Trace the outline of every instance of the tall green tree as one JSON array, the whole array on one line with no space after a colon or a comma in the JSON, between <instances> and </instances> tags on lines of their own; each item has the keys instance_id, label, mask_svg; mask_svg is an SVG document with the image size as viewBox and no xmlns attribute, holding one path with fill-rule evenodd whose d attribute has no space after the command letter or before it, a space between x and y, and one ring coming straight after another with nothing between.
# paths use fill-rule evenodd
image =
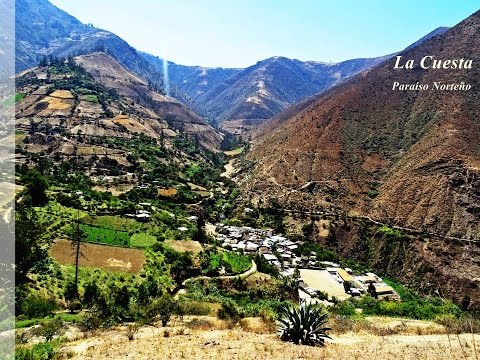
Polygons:
<instances>
[{"instance_id":1,"label":"tall green tree","mask_svg":"<svg viewBox=\"0 0 480 360\"><path fill-rule=\"evenodd\" d=\"M24 191L24 195L28 195L30 198L32 206L43 206L48 202L48 198L46 192L48 189L48 179L37 170L28 170L21 178L21 179L25 186Z\"/></svg>"},{"instance_id":2,"label":"tall green tree","mask_svg":"<svg viewBox=\"0 0 480 360\"><path fill-rule=\"evenodd\" d=\"M24 284L28 280L27 275L36 264L43 260L47 259L47 240L43 235L42 227L37 215L31 207L23 202L17 202L15 216L15 275L17 284ZM28 199L23 199L28 203Z\"/></svg>"},{"instance_id":3,"label":"tall green tree","mask_svg":"<svg viewBox=\"0 0 480 360\"><path fill-rule=\"evenodd\" d=\"M82 243L86 238L87 236L83 229L81 228L79 215L79 211L77 210L76 218L73 227L71 235L71 244L75 258L75 276L74 280L75 292L76 297L78 298L78 281L79 263L80 257L84 255L81 251L81 247Z\"/></svg>"}]
</instances>

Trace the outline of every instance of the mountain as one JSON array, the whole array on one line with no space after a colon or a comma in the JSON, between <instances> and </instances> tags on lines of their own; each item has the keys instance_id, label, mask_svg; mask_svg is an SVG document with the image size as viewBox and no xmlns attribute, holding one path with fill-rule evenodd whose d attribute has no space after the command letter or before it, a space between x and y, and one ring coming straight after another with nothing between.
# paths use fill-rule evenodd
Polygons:
<instances>
[{"instance_id":1,"label":"mountain","mask_svg":"<svg viewBox=\"0 0 480 360\"><path fill-rule=\"evenodd\" d=\"M331 64L311 61L307 62L281 57L271 57L245 69L231 68L213 68L197 66L184 66L169 62L169 77L176 86L194 100L197 109L215 123L222 124L222 128L232 132L241 132L271 117L288 106L310 96L326 89L356 73L381 62L385 58L363 59L350 60L336 64ZM163 60L148 54L142 55L160 70L163 66Z\"/></svg>"},{"instance_id":2,"label":"mountain","mask_svg":"<svg viewBox=\"0 0 480 360\"><path fill-rule=\"evenodd\" d=\"M101 51L107 53L118 61L125 68L153 84L159 89L163 89L163 74L125 41L113 33L84 24L71 15L56 7L47 0L17 0L15 4L15 45L16 73L37 65L45 56L64 57L86 54L96 51ZM171 95L187 104L188 100L176 87L172 87Z\"/></svg>"},{"instance_id":3,"label":"mountain","mask_svg":"<svg viewBox=\"0 0 480 360\"><path fill-rule=\"evenodd\" d=\"M93 53L75 58L77 62L99 82L108 88L114 89L119 95L124 96L134 101L139 104L152 110L169 124L173 128L181 131L191 137L197 139L202 146L212 151L218 151L221 140L221 136L197 114L180 102L174 99L155 92L151 90L146 82L128 71L124 68L110 56L104 53Z\"/></svg>"},{"instance_id":4,"label":"mountain","mask_svg":"<svg viewBox=\"0 0 480 360\"><path fill-rule=\"evenodd\" d=\"M417 272L411 270L414 263L422 263L431 276L425 277L418 288L426 285L425 281L437 283L441 277L447 279L450 290L460 302L463 290L479 288L479 278L471 275L480 273L478 247L480 236L480 111L478 106L480 79L480 54L476 51L480 46L480 11L448 31L400 54L403 59L414 59L415 69L394 69L395 59L391 59L340 84L305 104L298 112L292 111L274 127L262 132L249 156L253 169L243 177L244 194L255 204L272 204L290 209L356 217L408 229L419 234L430 234L439 239L427 246L420 238L410 252L416 256L415 262L402 264L411 281ZM418 62L427 54L442 60L463 58L473 60L472 69L421 69ZM356 248L356 253L369 251L360 248L365 236L361 232L354 235L344 230L347 241L336 249L343 253ZM431 90L435 81L444 84L471 84L471 90ZM395 81L404 84L429 84L430 90L391 90ZM386 252L379 261L390 255ZM404 242L403 246L408 247L411 242Z\"/></svg>"},{"instance_id":5,"label":"mountain","mask_svg":"<svg viewBox=\"0 0 480 360\"><path fill-rule=\"evenodd\" d=\"M289 106L309 97L322 92L352 76L360 72L375 66L394 54L381 57L349 60L338 63L327 63L311 61L304 62L297 60L278 56L263 60L245 69L213 68L197 66L184 66L169 62L168 66L170 79L174 83L195 102L195 108L215 123L219 123L224 130L235 133L241 133L247 130L258 128L259 124L272 117ZM449 28L437 28L414 43L409 48L416 46L434 36L440 35ZM148 54L142 53L144 57L159 69L163 69L163 60Z\"/></svg>"},{"instance_id":6,"label":"mountain","mask_svg":"<svg viewBox=\"0 0 480 360\"><path fill-rule=\"evenodd\" d=\"M469 186L478 174L479 149L478 124L475 120L478 111L474 103L477 94L478 68L449 70L437 69L421 70L417 64L425 54L433 54L438 59L451 59L459 56L477 61L479 55L473 51L478 40L477 13L454 28L400 54L405 59L415 59L417 66L412 70L394 70L394 58L377 67L361 74L307 102L304 109L289 114L288 120L283 119L278 127L266 132L260 137L251 157L259 161L255 171L266 181L272 175L279 184L301 185L308 182L329 181L336 183L334 195L325 204L394 220L401 224L419 227L428 226L445 235L469 237L480 237L480 228L476 202L478 196ZM407 91L391 90L394 81L404 84L426 83L432 85L434 81L448 83L463 81L472 85L473 89L468 91ZM452 180L468 172L468 178L462 187L453 186ZM368 190L376 188L380 194L372 202L367 195ZM464 199L457 191L472 195ZM321 205L320 197L315 196L312 200Z\"/></svg>"},{"instance_id":7,"label":"mountain","mask_svg":"<svg viewBox=\"0 0 480 360\"><path fill-rule=\"evenodd\" d=\"M89 165L90 175L109 171L141 171L146 163L184 164L193 161L210 163L213 154L218 152L222 136L192 111L176 100L152 91L144 80L122 67L115 59L104 53L93 53L79 56L67 61L53 60L47 64L24 71L16 76L16 89L18 96L16 107L17 131L24 135L18 150L27 159L49 153L49 160L64 161L71 158Z\"/></svg>"},{"instance_id":8,"label":"mountain","mask_svg":"<svg viewBox=\"0 0 480 360\"><path fill-rule=\"evenodd\" d=\"M183 92L187 94L190 98L195 99L203 96L221 84L227 79L243 70L239 68L204 67L202 66L187 66L168 61L169 79ZM158 69L163 69L163 60L159 57L143 52L140 53L144 57Z\"/></svg>"}]
</instances>

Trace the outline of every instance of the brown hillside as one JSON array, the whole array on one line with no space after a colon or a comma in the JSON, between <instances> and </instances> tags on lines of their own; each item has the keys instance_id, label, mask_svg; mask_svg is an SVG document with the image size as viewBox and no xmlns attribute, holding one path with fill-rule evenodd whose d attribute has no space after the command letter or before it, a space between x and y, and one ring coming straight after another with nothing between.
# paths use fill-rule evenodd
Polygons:
<instances>
[{"instance_id":1,"label":"brown hillside","mask_svg":"<svg viewBox=\"0 0 480 360\"><path fill-rule=\"evenodd\" d=\"M417 65L413 70L393 69L395 58L329 91L275 129L264 133L258 140L250 156L256 165L250 181L244 183L255 201L266 200L274 196L288 207L304 207L366 215L387 222L446 235L467 238L480 238L480 162L479 83L480 11L447 32L401 54L404 59L414 59ZM408 84L429 84L432 88L434 81L446 83L463 82L473 85L470 91L392 91L393 81ZM429 54L438 59L473 59L473 69L421 69L418 64L421 58Z\"/></svg>"},{"instance_id":2,"label":"brown hillside","mask_svg":"<svg viewBox=\"0 0 480 360\"><path fill-rule=\"evenodd\" d=\"M193 111L175 99L157 93L149 89L147 82L127 70L119 64L116 60L104 53L99 52L77 57L74 59L100 83L108 88L115 89L120 95L130 99L151 110L158 116L166 120L173 127L192 136L197 138L202 145L212 151L218 151L221 140L221 135L217 132Z\"/></svg>"}]
</instances>

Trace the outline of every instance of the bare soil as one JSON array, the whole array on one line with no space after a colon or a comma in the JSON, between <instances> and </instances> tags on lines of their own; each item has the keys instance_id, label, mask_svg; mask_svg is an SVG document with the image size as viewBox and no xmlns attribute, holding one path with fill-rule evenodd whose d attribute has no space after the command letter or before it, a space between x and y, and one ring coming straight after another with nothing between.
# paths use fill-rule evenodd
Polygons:
<instances>
[{"instance_id":1,"label":"bare soil","mask_svg":"<svg viewBox=\"0 0 480 360\"><path fill-rule=\"evenodd\" d=\"M201 252L203 249L202 245L197 241L187 240L167 240L164 242L175 250L181 252L186 252L188 251L196 254L197 253Z\"/></svg>"},{"instance_id":2,"label":"bare soil","mask_svg":"<svg viewBox=\"0 0 480 360\"><path fill-rule=\"evenodd\" d=\"M79 261L80 266L85 266L99 268L106 270L131 272L132 273L138 273L141 269L145 261L145 255L143 251L136 249L131 249L102 245L83 243L81 250L83 254ZM72 265L76 263L70 240L59 239L51 247L50 254L58 263L65 265Z\"/></svg>"}]
</instances>

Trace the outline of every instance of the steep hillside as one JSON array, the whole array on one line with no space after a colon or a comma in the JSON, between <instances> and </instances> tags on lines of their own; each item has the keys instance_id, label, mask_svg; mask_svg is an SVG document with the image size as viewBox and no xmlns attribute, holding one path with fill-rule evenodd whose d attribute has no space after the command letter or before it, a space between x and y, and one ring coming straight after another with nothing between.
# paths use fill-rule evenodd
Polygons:
<instances>
[{"instance_id":1,"label":"steep hillside","mask_svg":"<svg viewBox=\"0 0 480 360\"><path fill-rule=\"evenodd\" d=\"M15 4L15 45L16 73L37 65L45 56L62 57L81 55L96 51L106 52L117 60L122 66L151 83L155 84L158 89L163 89L163 74L125 41L111 32L96 28L91 25L86 25L67 13L51 4L48 0L17 0ZM171 95L182 101L187 102L185 96L173 85Z\"/></svg>"},{"instance_id":2,"label":"steep hillside","mask_svg":"<svg viewBox=\"0 0 480 360\"><path fill-rule=\"evenodd\" d=\"M113 59L101 52L76 58L66 62L55 60L46 65L28 70L18 75L16 79L17 102L16 109L19 163L50 161L57 162L62 166L78 163L88 167L89 175L140 173L148 169L152 170L162 164L169 164L182 167L194 162L209 163L217 150L222 137L191 111L175 100L153 92L142 80L126 70Z\"/></svg>"},{"instance_id":3,"label":"steep hillside","mask_svg":"<svg viewBox=\"0 0 480 360\"><path fill-rule=\"evenodd\" d=\"M447 32L401 54L404 59L414 59L417 65L413 70L394 70L393 59L334 88L319 97L272 132L262 135L250 156L257 166L245 185L254 200L276 198L288 207L302 206L307 209L365 215L387 222L445 235L464 238L480 238L480 194L478 190L480 182L480 132L478 102L479 68L447 70L434 69L426 70L419 68L418 63L424 55L434 55L436 59L472 58L474 64L479 64L479 55L475 50L480 44L480 13L476 13ZM448 83L465 81L473 86L470 91L392 91L393 81L410 84L418 82L432 86L434 81Z\"/></svg>"},{"instance_id":4,"label":"steep hillside","mask_svg":"<svg viewBox=\"0 0 480 360\"><path fill-rule=\"evenodd\" d=\"M80 56L75 59L88 72L92 74L95 79L108 88L113 88L122 96L124 96L152 110L163 119L167 121L173 129L180 130L193 138L198 139L199 143L206 148L212 151L218 151L221 140L221 135L214 130L211 126L206 124L199 116L190 109L175 99L162 95L151 90L146 82L125 69L111 57L103 53L94 53L87 55Z\"/></svg>"},{"instance_id":5,"label":"steep hillside","mask_svg":"<svg viewBox=\"0 0 480 360\"><path fill-rule=\"evenodd\" d=\"M225 80L243 70L244 69L212 67L194 66L187 66L168 61L168 71L170 81L178 87L180 91L181 91L189 96L201 110L207 110L201 107L204 95L224 82ZM156 67L158 70L163 69L163 60L156 56L142 52L141 55Z\"/></svg>"}]
</instances>

